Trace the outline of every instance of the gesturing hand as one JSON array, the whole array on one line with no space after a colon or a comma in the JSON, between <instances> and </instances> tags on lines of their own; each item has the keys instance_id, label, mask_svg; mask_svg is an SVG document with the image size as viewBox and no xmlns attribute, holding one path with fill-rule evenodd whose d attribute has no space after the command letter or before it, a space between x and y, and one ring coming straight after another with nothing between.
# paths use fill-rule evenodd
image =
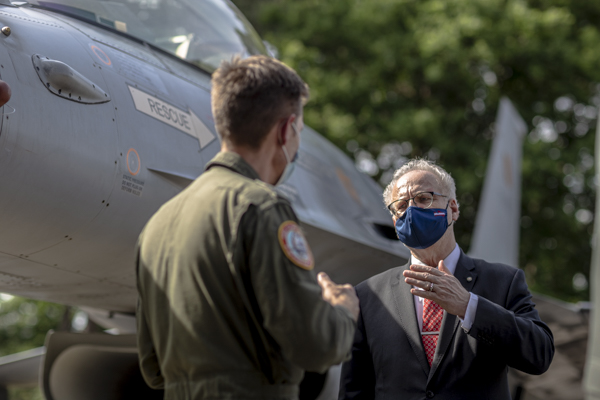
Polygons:
<instances>
[{"instance_id":1,"label":"gesturing hand","mask_svg":"<svg viewBox=\"0 0 600 400\"><path fill-rule=\"evenodd\" d=\"M437 269L433 267L413 264L410 269L403 272L407 284L423 289L424 290L411 289L412 294L434 301L450 314L464 318L470 297L469 293L453 275L449 272L442 259L439 263Z\"/></svg>"},{"instance_id":2,"label":"gesturing hand","mask_svg":"<svg viewBox=\"0 0 600 400\"><path fill-rule=\"evenodd\" d=\"M334 306L339 305L349 310L353 316L354 320L357 321L359 312L359 301L353 286L349 284L339 285L332 281L326 273L322 272L317 275L319 285L321 286L323 291L322 294L323 299Z\"/></svg>"}]
</instances>

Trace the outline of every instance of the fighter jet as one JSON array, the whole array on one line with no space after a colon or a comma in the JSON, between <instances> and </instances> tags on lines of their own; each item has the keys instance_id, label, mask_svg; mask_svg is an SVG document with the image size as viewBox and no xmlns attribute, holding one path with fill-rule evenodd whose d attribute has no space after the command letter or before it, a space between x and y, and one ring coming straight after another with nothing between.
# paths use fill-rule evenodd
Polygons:
<instances>
[{"instance_id":1,"label":"fighter jet","mask_svg":"<svg viewBox=\"0 0 600 400\"><path fill-rule=\"evenodd\" d=\"M136 299L134 249L138 234L152 213L196 178L220 147L210 109L210 75L220 62L235 55L267 54L267 48L245 18L228 0L33 0L28 2L0 0L0 79L10 87L0 86L0 100L4 99L0 127L0 253L0 292L82 307L107 328L115 328L121 333L133 333ZM292 201L308 237L319 269L327 271L334 280L355 283L405 261L409 253L399 242L381 199L381 187L356 169L349 157L307 126L304 131L297 170L281 192ZM142 393L137 378L125 379L137 363L134 335L62 335L57 333L47 338L41 381L46 399L119 398L107 393Z\"/></svg>"},{"instance_id":2,"label":"fighter jet","mask_svg":"<svg viewBox=\"0 0 600 400\"><path fill-rule=\"evenodd\" d=\"M162 205L201 174L205 164L220 148L210 109L210 74L222 61L236 55L268 54L267 48L241 13L227 0L63 0L18 2L0 0L0 77L8 86L0 85L0 167L0 292L82 307L96 323L120 335L56 333L48 335L45 349L38 349L0 361L0 385L36 381L41 361L40 382L46 399L74 399L161 398L162 393L148 390L138 373L135 343L135 317L136 293L133 249L138 235L147 220ZM381 187L357 169L350 158L309 127L304 128L298 167L281 192L293 202L315 256L317 269L326 271L334 280L356 284L373 275L406 262L410 253L396 238L391 219L381 200ZM500 107L498 132L488 173L485 191L503 190L512 203L487 205L506 208L503 219L479 219L472 251L478 256L513 264L517 261L520 187L521 142L525 126L507 100ZM512 232L514 240L499 254L510 258L500 261L490 251L499 248L490 228L497 232ZM336 368L329 373L319 400L337 398ZM483 193L482 206L504 198Z\"/></svg>"}]
</instances>

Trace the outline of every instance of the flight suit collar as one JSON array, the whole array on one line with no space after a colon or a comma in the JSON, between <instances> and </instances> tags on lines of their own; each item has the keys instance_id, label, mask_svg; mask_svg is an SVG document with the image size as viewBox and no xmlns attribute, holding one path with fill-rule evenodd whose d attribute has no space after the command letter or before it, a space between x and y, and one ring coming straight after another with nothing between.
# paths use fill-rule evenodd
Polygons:
<instances>
[{"instance_id":1,"label":"flight suit collar","mask_svg":"<svg viewBox=\"0 0 600 400\"><path fill-rule=\"evenodd\" d=\"M211 168L215 166L219 166L227 168L232 170L248 178L252 179L256 179L261 180L257 172L238 154L233 152L220 152L206 165L205 170L207 171Z\"/></svg>"}]
</instances>

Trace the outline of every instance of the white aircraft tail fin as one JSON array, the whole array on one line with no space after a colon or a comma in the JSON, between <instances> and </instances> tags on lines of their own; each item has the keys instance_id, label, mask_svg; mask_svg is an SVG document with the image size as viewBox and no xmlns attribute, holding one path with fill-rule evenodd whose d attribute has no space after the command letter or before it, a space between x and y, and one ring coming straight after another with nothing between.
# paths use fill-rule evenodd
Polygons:
<instances>
[{"instance_id":1,"label":"white aircraft tail fin","mask_svg":"<svg viewBox=\"0 0 600 400\"><path fill-rule=\"evenodd\" d=\"M496 133L494 138L488 163L484 185L476 219L469 255L478 258L482 258L490 262L499 262L518 267L520 221L522 142L527 130L527 126L508 98L501 98L496 121Z\"/></svg>"},{"instance_id":2,"label":"white aircraft tail fin","mask_svg":"<svg viewBox=\"0 0 600 400\"><path fill-rule=\"evenodd\" d=\"M584 389L588 400L595 400L600 399L600 359L600 246L598 242L600 235L600 191L597 190L594 227L592 257L590 275L591 313L590 332L588 338L587 360L586 360L584 380ZM596 177L600 176L600 118L596 130L596 147L595 151Z\"/></svg>"}]
</instances>

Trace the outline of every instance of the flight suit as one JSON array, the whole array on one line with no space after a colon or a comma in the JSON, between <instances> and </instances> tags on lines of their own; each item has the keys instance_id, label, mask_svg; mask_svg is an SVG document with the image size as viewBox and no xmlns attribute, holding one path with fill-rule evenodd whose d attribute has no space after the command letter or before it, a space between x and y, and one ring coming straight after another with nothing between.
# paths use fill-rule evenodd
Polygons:
<instances>
[{"instance_id":1,"label":"flight suit","mask_svg":"<svg viewBox=\"0 0 600 400\"><path fill-rule=\"evenodd\" d=\"M137 278L139 297L137 314L138 342L142 374L151 388L165 388L165 399L296 399L304 370L323 372L330 366L348 358L356 326L350 312L342 307L334 307L324 301L313 270L313 258L290 204L270 186L260 181L256 172L236 153L218 153L206 167L206 171L185 190L161 207L144 228L138 243Z\"/></svg>"}]
</instances>

